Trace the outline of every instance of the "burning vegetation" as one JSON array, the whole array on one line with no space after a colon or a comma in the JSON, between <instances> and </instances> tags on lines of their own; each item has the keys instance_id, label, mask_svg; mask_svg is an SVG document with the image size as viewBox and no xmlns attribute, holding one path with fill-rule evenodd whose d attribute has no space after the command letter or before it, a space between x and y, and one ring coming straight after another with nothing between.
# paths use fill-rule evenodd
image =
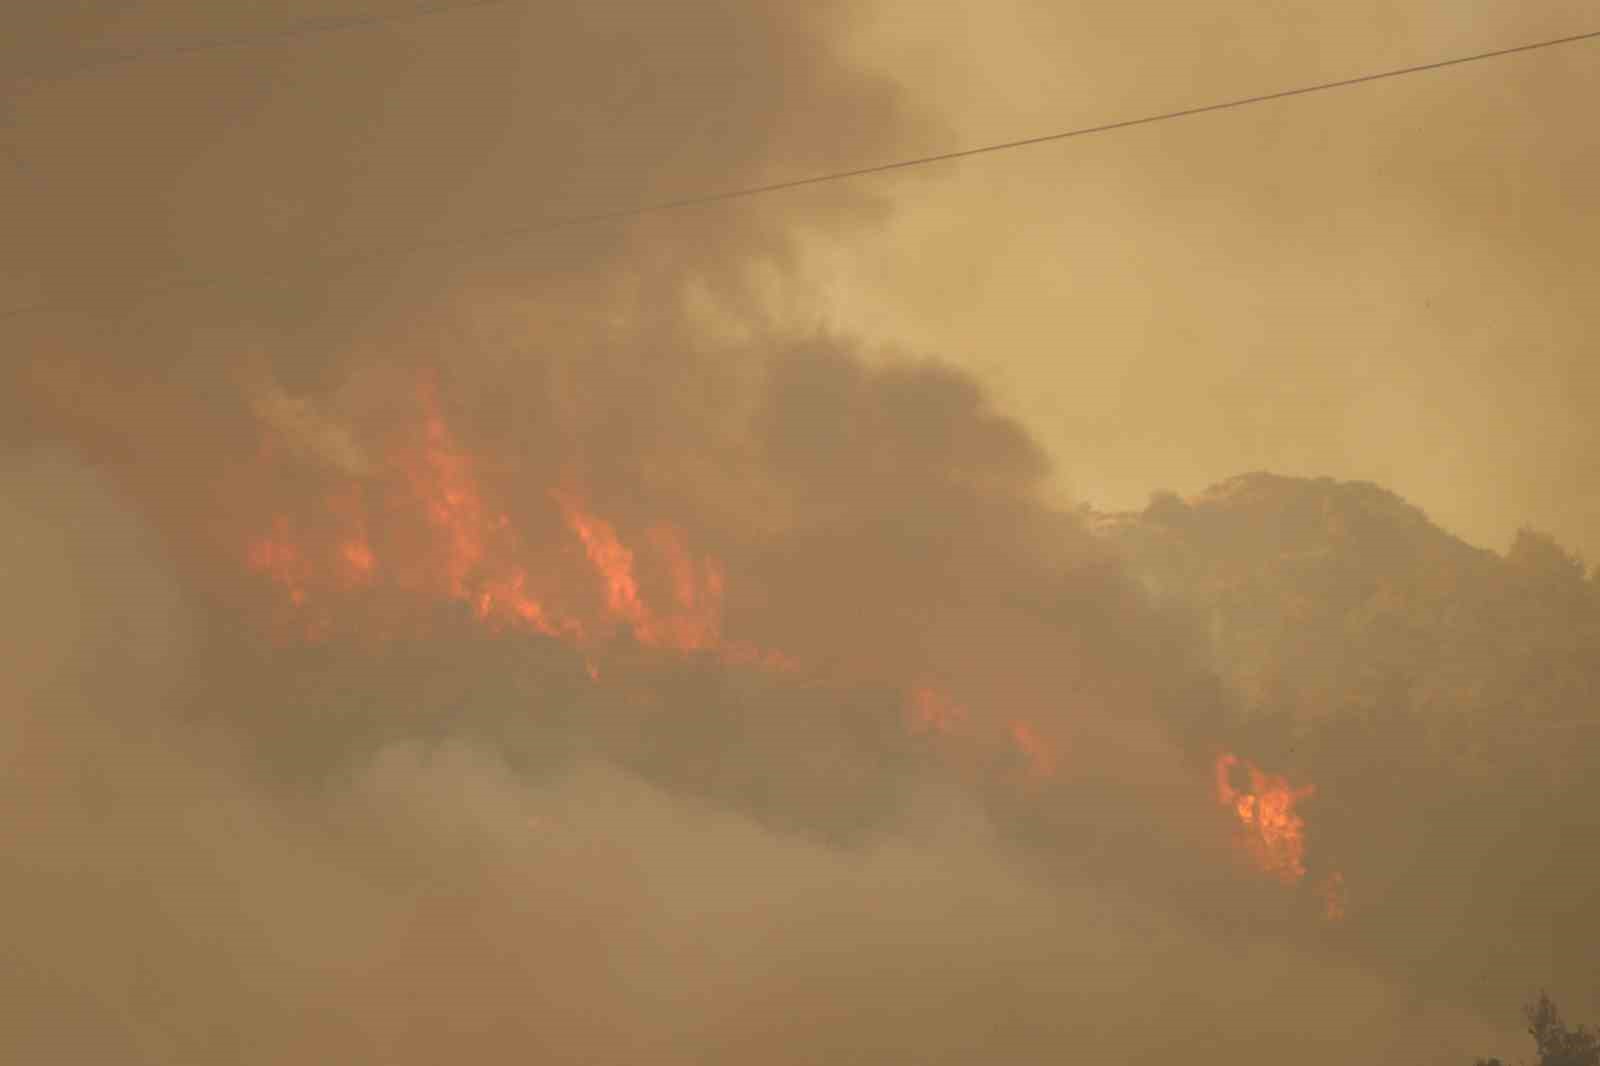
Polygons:
<instances>
[{"instance_id":1,"label":"burning vegetation","mask_svg":"<svg viewBox=\"0 0 1600 1066\"><path fill-rule=\"evenodd\" d=\"M424 617L440 603L456 603L487 633L520 633L557 642L583 658L588 679L599 683L611 673L606 657L621 639L637 647L786 677L810 673L800 658L748 636L725 632L726 565L711 555L695 551L680 528L661 519L628 534L593 508L573 476L535 496L544 512L513 517L445 418L437 390L426 382L413 388L411 430L395 433L387 461L364 464L364 476L335 475L314 512L280 512L267 517L241 550L245 568L276 591L279 632L312 644L338 639L384 639L402 619ZM1010 764L1024 780L1045 781L1069 770L1061 738L1039 720L975 713L940 684L905 682L900 699L908 735L929 737L952 765L969 763L974 752L991 771ZM1259 872L1292 888L1305 878L1305 823L1297 806L1316 792L1225 753L1214 763L1216 798L1236 822L1236 842ZM1333 874L1318 887L1327 919L1344 916L1342 875ZM287 452L269 443L260 453L268 463Z\"/></svg>"}]
</instances>

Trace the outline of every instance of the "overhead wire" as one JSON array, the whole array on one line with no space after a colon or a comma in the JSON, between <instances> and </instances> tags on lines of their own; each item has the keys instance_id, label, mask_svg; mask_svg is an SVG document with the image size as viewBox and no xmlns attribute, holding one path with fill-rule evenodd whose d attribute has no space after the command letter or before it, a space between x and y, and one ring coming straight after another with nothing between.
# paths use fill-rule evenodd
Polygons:
<instances>
[{"instance_id":1,"label":"overhead wire","mask_svg":"<svg viewBox=\"0 0 1600 1066\"><path fill-rule=\"evenodd\" d=\"M1318 83L1023 138L843 170L588 213L539 220L486 233L364 249L344 255L318 257L313 264L324 271L356 268L365 264L466 247L482 247L576 227L614 222L656 213L729 202L789 190L920 167L1246 107L1600 39L1600 30L1596 30ZM139 289L128 295L142 297L254 279L271 284L272 278L200 277L194 275ZM61 301L45 300L0 312L0 320L67 308Z\"/></svg>"}]
</instances>

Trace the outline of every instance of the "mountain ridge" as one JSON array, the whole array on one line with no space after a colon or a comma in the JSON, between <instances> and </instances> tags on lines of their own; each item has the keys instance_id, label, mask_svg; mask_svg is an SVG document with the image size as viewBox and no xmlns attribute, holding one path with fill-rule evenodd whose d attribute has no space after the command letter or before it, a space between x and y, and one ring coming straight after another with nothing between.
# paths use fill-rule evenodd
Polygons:
<instances>
[{"instance_id":1,"label":"mountain ridge","mask_svg":"<svg viewBox=\"0 0 1600 1066\"><path fill-rule=\"evenodd\" d=\"M1600 689L1600 572L1587 577L1582 562L1546 535L1524 527L1504 554L1473 546L1440 527L1397 493L1370 482L1292 477L1257 470L1221 481L1187 499L1161 491L1139 512L1082 511L1085 526L1116 551L1152 598L1192 615L1209 636L1213 656L1245 716L1284 712L1301 722L1346 710L1402 707L1480 733L1494 723L1526 725L1598 718L1589 693Z\"/></svg>"},{"instance_id":2,"label":"mountain ridge","mask_svg":"<svg viewBox=\"0 0 1600 1066\"><path fill-rule=\"evenodd\" d=\"M1342 935L1353 951L1464 996L1485 1011L1541 983L1560 988L1588 1011L1600 1004L1600 971L1582 932L1600 921L1600 869L1592 860L1592 842L1600 838L1600 579L1547 535L1523 528L1503 554L1467 545L1395 493L1374 484L1253 473L1226 480L1188 499L1157 492L1143 511L1108 515L1085 508L1081 517L1154 599L1182 618L1203 644L1227 695L1220 743L1315 787L1306 804L1309 850L1341 869L1351 890L1351 920Z\"/></svg>"}]
</instances>

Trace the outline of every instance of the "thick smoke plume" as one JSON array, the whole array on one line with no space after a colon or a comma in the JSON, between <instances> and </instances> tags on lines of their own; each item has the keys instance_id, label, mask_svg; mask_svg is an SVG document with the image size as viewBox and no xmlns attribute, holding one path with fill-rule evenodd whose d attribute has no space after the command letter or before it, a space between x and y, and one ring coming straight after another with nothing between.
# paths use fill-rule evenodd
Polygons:
<instances>
[{"instance_id":1,"label":"thick smoke plume","mask_svg":"<svg viewBox=\"0 0 1600 1066\"><path fill-rule=\"evenodd\" d=\"M1496 1037L1452 1008L1410 1000L1339 952L1312 882L1336 876L1335 857L1293 850L1292 877L1264 876L1238 835L1305 827L1285 804L1315 802L1265 773L1219 798L1215 738L1224 698L1193 632L1157 610L1077 521L1042 504L1047 459L967 378L923 360L870 369L847 339L788 327L808 295L786 279L790 237L870 225L882 206L847 190L559 234L464 264L427 258L332 275L322 257L400 231L426 237L887 157L926 127L889 89L835 58L845 5L601 4L458 17L223 61L205 57L25 97L18 126L44 130L96 92L112 142L145 128L134 168L91 197L51 178L93 166L87 142L64 143L32 164L52 196L15 243L43 290L87 308L20 326L6 397L4 672L4 1000L17 1006L0 1044L16 1060L175 1062L1052 1062L1072 1059L1339 1062L1468 1054ZM103 296L194 262L215 278L288 278L271 286L231 282L113 309ZM156 133L130 116L167 115Z\"/></svg>"},{"instance_id":2,"label":"thick smoke plume","mask_svg":"<svg viewBox=\"0 0 1600 1066\"><path fill-rule=\"evenodd\" d=\"M256 671L204 662L209 640L161 543L116 489L70 460L41 457L7 471L8 606L7 633L32 642L7 672L5 869L9 903L6 1000L20 1006L5 1037L10 1056L144 1062L272 1062L298 1057L394 1062L603 1061L971 1061L975 1055L1042 1063L1078 1053L1153 1062L1186 1047L1204 1056L1268 1059L1287 1047L1311 1061L1337 1061L1356 1044L1376 1055L1410 1055L1483 1046L1480 1029L1436 1007L1414 1017L1379 980L1257 931L1209 932L1160 897L1196 891L1204 870L1143 871L1143 899L1103 876L1120 868L1104 854L1036 858L1066 831L1040 829L1026 842L969 788L932 774L906 772L892 817L847 788L851 771L894 780L892 761L829 737L816 712L871 716L871 705L742 694L740 713L792 716L732 745L685 700L670 708L588 706L594 714L673 713L727 762L696 775L689 743L640 759L635 735L612 743L569 723L565 739L588 734L587 752L556 759L549 678L524 652L489 677L462 676L498 656L466 638L408 647L438 656L425 668L330 648L321 663L276 653ZM1100 807L1097 817L1125 835L1146 829L1131 811ZM1355 1042L1326 1028L1328 1001L1365 1030ZM361 701L371 703L370 746L347 743ZM198 674L226 687L203 701L184 693ZM876 824L870 841L846 843L861 817ZM291 672L304 695L292 699L272 672ZM811 777L794 762L832 758L833 766ZM761 777L715 786L716 772ZM544 684L518 690L518 667ZM661 670L650 683L671 692L672 676Z\"/></svg>"}]
</instances>

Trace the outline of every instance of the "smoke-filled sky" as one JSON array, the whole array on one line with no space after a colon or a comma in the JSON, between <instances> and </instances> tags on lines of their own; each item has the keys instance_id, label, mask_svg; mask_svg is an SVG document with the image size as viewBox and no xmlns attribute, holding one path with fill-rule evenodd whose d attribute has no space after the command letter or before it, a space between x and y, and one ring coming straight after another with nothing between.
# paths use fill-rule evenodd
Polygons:
<instances>
[{"instance_id":1,"label":"smoke-filled sky","mask_svg":"<svg viewBox=\"0 0 1600 1066\"><path fill-rule=\"evenodd\" d=\"M1522 522L1546 529L1593 561L1600 556L1600 515L1591 488L1600 466L1592 397L1600 394L1594 350L1600 144L1588 118L1600 73L1592 45L1579 46L957 163L932 174L886 180L899 208L888 231L821 251L837 314L887 342L937 349L975 370L1056 456L1063 490L1104 507L1138 507L1158 487L1189 493L1245 469L1373 480L1398 490L1466 540L1502 551ZM1357 2L1080 4L1009 1L981 7L893 2L877 5L857 52L937 105L953 145L991 142L1377 71L1592 29L1600 10L1593 2Z\"/></svg>"},{"instance_id":2,"label":"smoke-filled sky","mask_svg":"<svg viewBox=\"0 0 1600 1066\"><path fill-rule=\"evenodd\" d=\"M894 206L884 223L807 242L827 298L800 308L881 343L936 353L974 371L1051 452L1061 492L1109 508L1138 506L1153 488L1190 492L1246 468L1363 478L1390 485L1470 541L1502 550L1519 524L1535 524L1591 558L1600 556L1600 516L1586 488L1600 460L1586 398L1600 391L1592 373L1596 150L1586 103L1596 94L1592 46L1579 46L856 183ZM1 271L8 303L78 292L86 274L255 270L315 251L473 232L551 214L612 207L1063 129L1583 31L1598 13L1592 3L1293 2L1267 11L1229 3L927 5L831 5L826 39L742 31L695 6L662 12L488 8L247 51L228 50L106 71L8 95L14 156L4 202L25 203ZM210 5L150 1L134 4L31 5L7 35L8 69L45 70L87 52L241 34L331 12L328 4ZM533 57L525 35L553 42L576 30L599 48ZM786 194L749 209L763 218L804 206L818 194ZM725 237L735 211L716 210L699 238Z\"/></svg>"},{"instance_id":3,"label":"smoke-filled sky","mask_svg":"<svg viewBox=\"0 0 1600 1066\"><path fill-rule=\"evenodd\" d=\"M1320 894L1338 883L1338 857L1304 850L1293 785L1260 774L1213 778L1226 700L1198 633L1150 603L1066 505L1123 506L1255 467L1384 481L1469 539L1498 546L1524 521L1600 556L1592 482L1600 445L1583 414L1594 218L1582 205L1598 155L1583 113L1597 67L1587 46L905 174L415 256L388 252L580 213L852 167L1585 30L1586 7L1428 4L1104 6L592 2L496 5L250 48L223 48L51 78L83 55L257 32L332 10L325 4L152 3L40 5L14 16L1 51L6 107L0 295L55 308L0 324L0 574L3 954L4 1058L118 1062L668 1062L1451 1061L1514 1048L1508 1016L1343 939ZM187 277L208 282L135 299L125 294Z\"/></svg>"}]
</instances>

